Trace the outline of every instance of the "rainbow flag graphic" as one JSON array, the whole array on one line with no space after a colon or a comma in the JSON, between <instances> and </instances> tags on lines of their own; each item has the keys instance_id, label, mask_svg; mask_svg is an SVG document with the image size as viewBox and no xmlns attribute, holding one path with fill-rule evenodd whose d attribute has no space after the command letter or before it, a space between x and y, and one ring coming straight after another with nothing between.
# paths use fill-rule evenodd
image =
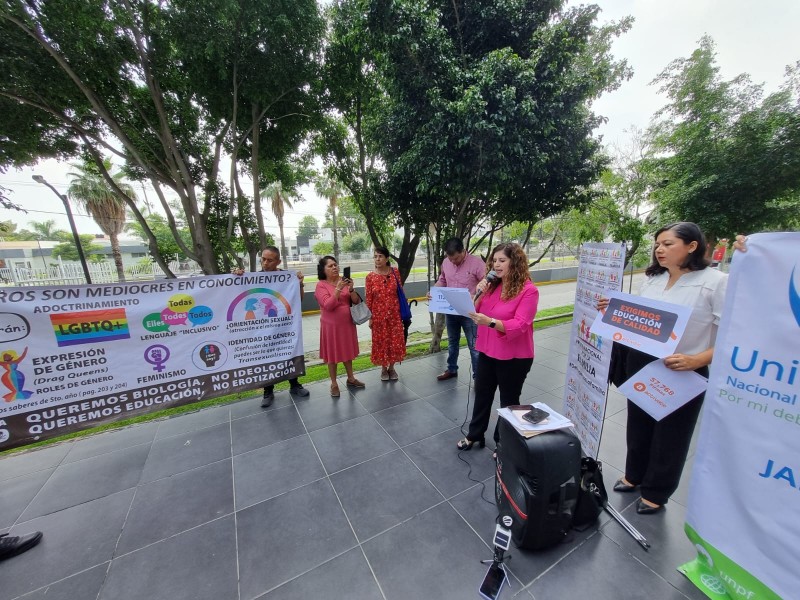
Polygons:
<instances>
[{"instance_id":1,"label":"rainbow flag graphic","mask_svg":"<svg viewBox=\"0 0 800 600\"><path fill-rule=\"evenodd\" d=\"M126 312L124 308L53 314L50 317L58 347L102 342L130 338L130 334Z\"/></svg>"}]
</instances>

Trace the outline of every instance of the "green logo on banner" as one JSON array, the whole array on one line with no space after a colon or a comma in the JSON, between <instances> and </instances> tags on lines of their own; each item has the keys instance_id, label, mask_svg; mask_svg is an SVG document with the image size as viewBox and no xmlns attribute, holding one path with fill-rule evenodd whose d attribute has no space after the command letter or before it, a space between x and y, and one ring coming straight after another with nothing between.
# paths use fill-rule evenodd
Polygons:
<instances>
[{"instance_id":1,"label":"green logo on banner","mask_svg":"<svg viewBox=\"0 0 800 600\"><path fill-rule=\"evenodd\" d=\"M147 315L143 320L143 327L149 331L155 332L169 331L169 325L163 322L161 318L161 315L158 311Z\"/></svg>"},{"instance_id":2,"label":"green logo on banner","mask_svg":"<svg viewBox=\"0 0 800 600\"><path fill-rule=\"evenodd\" d=\"M698 552L698 557L694 560L677 568L711 599L747 600L781 600L779 596L755 577L706 541L691 527L687 523L684 530Z\"/></svg>"}]
</instances>

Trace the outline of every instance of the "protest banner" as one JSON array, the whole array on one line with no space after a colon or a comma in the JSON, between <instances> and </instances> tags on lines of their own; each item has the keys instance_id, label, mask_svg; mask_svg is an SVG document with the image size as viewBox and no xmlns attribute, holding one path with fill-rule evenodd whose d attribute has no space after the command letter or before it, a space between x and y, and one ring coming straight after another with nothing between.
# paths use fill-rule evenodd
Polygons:
<instances>
[{"instance_id":1,"label":"protest banner","mask_svg":"<svg viewBox=\"0 0 800 600\"><path fill-rule=\"evenodd\" d=\"M118 284L0 289L0 421L0 449L10 448L144 413L257 388L304 374L304 367L299 287L295 274L279 271Z\"/></svg>"},{"instance_id":2,"label":"protest banner","mask_svg":"<svg viewBox=\"0 0 800 600\"><path fill-rule=\"evenodd\" d=\"M625 246L619 244L597 243L586 243L581 246L568 362L564 398L564 414L575 426L575 431L586 454L596 459L598 454L608 387L608 373L612 344L610 338L604 338L596 334L591 327L597 313L596 304L599 298L621 287L625 255Z\"/></svg>"},{"instance_id":3,"label":"protest banner","mask_svg":"<svg viewBox=\"0 0 800 600\"><path fill-rule=\"evenodd\" d=\"M692 312L692 307L680 305L615 291L608 294L609 303L605 311L598 313L591 327L595 333L619 343L650 355L662 358L672 354L683 334Z\"/></svg>"},{"instance_id":4,"label":"protest banner","mask_svg":"<svg viewBox=\"0 0 800 600\"><path fill-rule=\"evenodd\" d=\"M800 533L800 379L800 257L800 232L750 235L746 253L734 252L724 309L715 346L690 488L689 502L685 530L699 553L696 559L679 568L710 598L752 599L795 598L798 583L796 548Z\"/></svg>"}]
</instances>

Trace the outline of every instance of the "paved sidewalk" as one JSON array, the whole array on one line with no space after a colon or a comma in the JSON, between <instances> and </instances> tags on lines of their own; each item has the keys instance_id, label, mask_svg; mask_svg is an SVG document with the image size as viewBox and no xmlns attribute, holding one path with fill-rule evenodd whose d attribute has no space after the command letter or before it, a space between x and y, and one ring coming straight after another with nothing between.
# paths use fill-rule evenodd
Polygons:
<instances>
[{"instance_id":1,"label":"paved sidewalk","mask_svg":"<svg viewBox=\"0 0 800 600\"><path fill-rule=\"evenodd\" d=\"M493 465L490 448L458 453L454 447L470 409L466 352L462 352L461 377L439 383L434 376L444 368L444 353L402 363L399 382L381 383L377 369L359 374L367 389L352 392L342 385L342 398L330 399L327 383L310 384L310 398L294 399L283 391L269 410L261 409L257 398L62 443L0 459L0 532L23 533L42 529L44 540L31 551L0 563L0 599L126 600L353 599L474 599L486 569L478 560L490 557L496 510L493 502ZM683 533L689 465L681 485L664 512L651 516L636 515L633 496L610 492L612 502L653 544L647 553L616 523L603 514L598 526L573 535L558 546L538 553L511 549L511 587L503 590L500 598L704 599L674 568L693 557L693 548ZM541 401L561 410L569 329L566 325L536 332L537 358L524 386L522 401ZM625 453L625 400L611 392L600 450L608 487L621 474Z\"/></svg>"}]
</instances>

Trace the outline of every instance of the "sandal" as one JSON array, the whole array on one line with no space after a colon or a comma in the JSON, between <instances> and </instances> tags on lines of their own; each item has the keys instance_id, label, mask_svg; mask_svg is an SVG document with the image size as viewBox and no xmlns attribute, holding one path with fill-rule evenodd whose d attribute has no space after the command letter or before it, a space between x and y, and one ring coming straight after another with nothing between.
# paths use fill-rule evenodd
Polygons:
<instances>
[{"instance_id":1,"label":"sandal","mask_svg":"<svg viewBox=\"0 0 800 600\"><path fill-rule=\"evenodd\" d=\"M354 378L355 379L351 380L347 379L346 384L348 387L357 388L362 389L360 388L365 388L365 384L359 380Z\"/></svg>"},{"instance_id":2,"label":"sandal","mask_svg":"<svg viewBox=\"0 0 800 600\"><path fill-rule=\"evenodd\" d=\"M400 378L394 368L392 368L388 370L388 375L389 379L393 381L396 381Z\"/></svg>"},{"instance_id":3,"label":"sandal","mask_svg":"<svg viewBox=\"0 0 800 600\"><path fill-rule=\"evenodd\" d=\"M339 388L338 383L334 383L332 384L331 385L330 392L331 396L335 398L340 397L340 392Z\"/></svg>"},{"instance_id":4,"label":"sandal","mask_svg":"<svg viewBox=\"0 0 800 600\"><path fill-rule=\"evenodd\" d=\"M388 381L390 377L389 371L384 367L381 372L380 379L382 381Z\"/></svg>"},{"instance_id":5,"label":"sandal","mask_svg":"<svg viewBox=\"0 0 800 600\"><path fill-rule=\"evenodd\" d=\"M473 445L477 444L481 448L485 447L485 440L483 439L475 441L470 440L465 437L457 442L457 448L463 451L467 451L471 450Z\"/></svg>"}]
</instances>

